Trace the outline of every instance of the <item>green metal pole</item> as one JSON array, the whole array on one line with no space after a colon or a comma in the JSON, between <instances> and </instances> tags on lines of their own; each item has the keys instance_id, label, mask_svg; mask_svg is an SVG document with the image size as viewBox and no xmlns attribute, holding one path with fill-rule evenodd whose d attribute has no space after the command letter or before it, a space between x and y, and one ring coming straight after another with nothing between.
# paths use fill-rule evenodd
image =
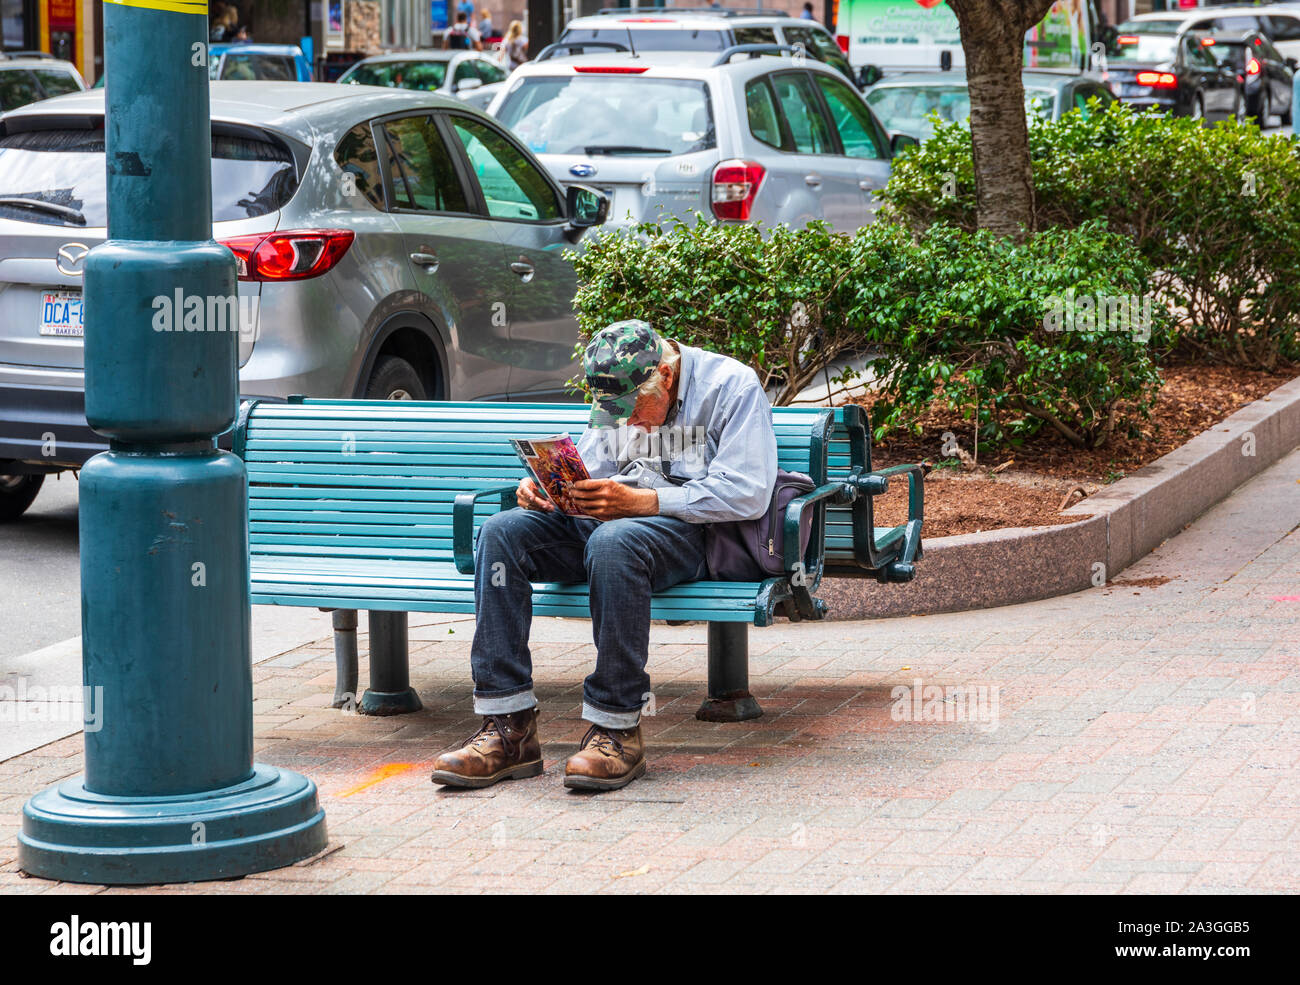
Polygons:
<instances>
[{"instance_id":1,"label":"green metal pole","mask_svg":"<svg viewBox=\"0 0 1300 985\"><path fill-rule=\"evenodd\" d=\"M228 321L228 299L237 294L234 257L212 239L206 0L109 0L104 4L108 241L90 252L84 268L86 413L91 426L109 439L110 449L89 461L80 476L80 513L84 685L100 689L101 728L85 733L85 774L35 795L24 807L19 862L28 873L73 882L136 884L227 878L290 864L323 849L327 834L314 783L294 773L253 762L246 478L241 459L216 448L215 436L229 428L236 412L238 319Z\"/></svg>"}]
</instances>

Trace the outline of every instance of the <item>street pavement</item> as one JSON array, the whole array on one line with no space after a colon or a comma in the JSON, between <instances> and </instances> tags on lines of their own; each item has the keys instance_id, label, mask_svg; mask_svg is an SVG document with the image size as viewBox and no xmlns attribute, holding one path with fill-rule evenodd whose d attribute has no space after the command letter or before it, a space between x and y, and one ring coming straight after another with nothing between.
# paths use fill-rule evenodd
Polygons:
<instances>
[{"instance_id":1,"label":"street pavement","mask_svg":"<svg viewBox=\"0 0 1300 985\"><path fill-rule=\"evenodd\" d=\"M4 633L0 635L0 659L24 654L59 642L80 633L78 536L77 517L77 480L72 473L47 477L33 505L18 522L0 525L0 599L4 599Z\"/></svg>"},{"instance_id":2,"label":"street pavement","mask_svg":"<svg viewBox=\"0 0 1300 985\"><path fill-rule=\"evenodd\" d=\"M751 683L766 715L746 724L705 724L692 717L705 689L703 626L655 627L652 641L653 715L644 719L649 757L647 776L623 790L593 797L564 790L562 765L581 737L581 682L594 659L586 621L539 619L533 637L547 774L481 791L442 791L427 780L432 757L473 732L467 654L472 621L453 617L412 618L412 679L427 708L409 717L369 719L328 709L334 671L326 617L317 614L317 640L264 660L254 668L258 760L299 770L318 782L331 833L328 851L300 865L231 881L166 888L167 892L238 893L343 892L928 892L1140 893L1296 892L1300 885L1300 453L1299 448L1104 588L1003 609L888 620L791 625L751 631ZM27 796L80 770L81 738L74 735L0 762L0 893L159 891L62 885L19 875L15 859L19 812Z\"/></svg>"}]
</instances>

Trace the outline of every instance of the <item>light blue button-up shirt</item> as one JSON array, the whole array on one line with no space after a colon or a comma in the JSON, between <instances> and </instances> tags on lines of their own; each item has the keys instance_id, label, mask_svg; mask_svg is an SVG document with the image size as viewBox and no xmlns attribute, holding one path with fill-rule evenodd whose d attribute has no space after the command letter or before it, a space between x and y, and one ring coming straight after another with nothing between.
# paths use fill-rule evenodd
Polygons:
<instances>
[{"instance_id":1,"label":"light blue button-up shirt","mask_svg":"<svg viewBox=\"0 0 1300 985\"><path fill-rule=\"evenodd\" d=\"M681 484L657 484L660 514L696 523L756 519L769 510L777 474L777 447L769 401L754 371L739 361L723 355L678 343L680 353L678 399L668 419L654 436L632 429L586 429L578 440L578 449L593 478L605 478L642 467L666 474Z\"/></svg>"}]
</instances>

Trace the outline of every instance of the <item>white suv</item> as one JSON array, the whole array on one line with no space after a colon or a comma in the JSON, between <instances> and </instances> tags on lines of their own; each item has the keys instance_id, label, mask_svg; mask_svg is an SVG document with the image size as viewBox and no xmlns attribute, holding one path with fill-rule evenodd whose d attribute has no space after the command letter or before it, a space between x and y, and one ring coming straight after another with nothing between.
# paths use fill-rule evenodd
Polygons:
<instances>
[{"instance_id":1,"label":"white suv","mask_svg":"<svg viewBox=\"0 0 1300 985\"><path fill-rule=\"evenodd\" d=\"M605 8L594 15L575 18L569 22L554 47L562 51L580 41L614 43L639 51L705 51L717 53L739 44L776 44L787 45L835 68L856 85L857 81L846 55L832 35L821 24L782 13L720 8L680 8L668 6L632 10L628 8Z\"/></svg>"},{"instance_id":2,"label":"white suv","mask_svg":"<svg viewBox=\"0 0 1300 985\"><path fill-rule=\"evenodd\" d=\"M615 51L548 59L519 67L488 110L525 143L561 185L584 184L598 188L611 198L608 224L627 227L641 222L691 218L697 212L717 220L800 226L813 219L825 219L837 230L852 231L873 220L878 204L874 194L890 176L891 141L856 88L827 65L777 46L741 46L718 53Z\"/></svg>"}]
</instances>

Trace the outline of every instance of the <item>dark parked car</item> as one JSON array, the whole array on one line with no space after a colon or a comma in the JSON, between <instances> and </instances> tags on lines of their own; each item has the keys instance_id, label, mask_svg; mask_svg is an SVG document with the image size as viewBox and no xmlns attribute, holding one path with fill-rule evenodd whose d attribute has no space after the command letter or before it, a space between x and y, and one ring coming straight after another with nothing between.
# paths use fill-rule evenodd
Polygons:
<instances>
[{"instance_id":1,"label":"dark parked car","mask_svg":"<svg viewBox=\"0 0 1300 985\"><path fill-rule=\"evenodd\" d=\"M1219 64L1233 70L1243 88L1246 115L1255 118L1261 128L1266 127L1272 114L1280 115L1283 124L1290 124L1292 120L1292 82L1296 59L1284 57L1267 38L1256 31L1235 38L1226 36L1212 35L1201 37L1201 43Z\"/></svg>"},{"instance_id":2,"label":"dark parked car","mask_svg":"<svg viewBox=\"0 0 1300 985\"><path fill-rule=\"evenodd\" d=\"M1219 63L1201 42L1201 38L1191 34L1149 33L1129 30L1130 24L1120 24L1107 47L1107 65L1110 82L1120 100L1141 108L1158 108L1173 114L1211 121L1230 118L1245 119L1244 90L1234 70ZM1134 21L1131 26L1142 27L1141 23Z\"/></svg>"}]
</instances>

